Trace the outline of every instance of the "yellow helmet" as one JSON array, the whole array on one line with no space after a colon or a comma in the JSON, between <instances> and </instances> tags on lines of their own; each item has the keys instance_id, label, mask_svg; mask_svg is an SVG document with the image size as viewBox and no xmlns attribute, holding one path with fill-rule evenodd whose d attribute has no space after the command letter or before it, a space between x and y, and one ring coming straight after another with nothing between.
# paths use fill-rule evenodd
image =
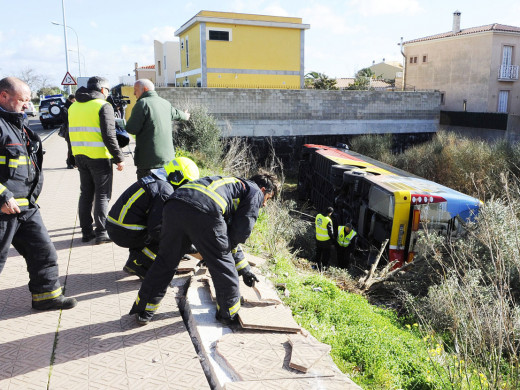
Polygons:
<instances>
[{"instance_id":1,"label":"yellow helmet","mask_svg":"<svg viewBox=\"0 0 520 390\"><path fill-rule=\"evenodd\" d=\"M199 170L196 164L190 159L186 157L177 157L164 166L166 173L167 178L170 183L175 186L180 186L186 181L191 181L199 179Z\"/></svg>"}]
</instances>

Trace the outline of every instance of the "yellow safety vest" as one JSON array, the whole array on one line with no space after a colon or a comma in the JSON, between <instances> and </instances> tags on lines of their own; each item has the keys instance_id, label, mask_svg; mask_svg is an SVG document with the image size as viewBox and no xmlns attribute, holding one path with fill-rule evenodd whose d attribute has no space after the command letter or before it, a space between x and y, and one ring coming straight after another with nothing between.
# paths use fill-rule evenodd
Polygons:
<instances>
[{"instance_id":1,"label":"yellow safety vest","mask_svg":"<svg viewBox=\"0 0 520 390\"><path fill-rule=\"evenodd\" d=\"M111 159L112 157L105 145L101 133L99 112L104 105L109 103L104 100L100 99L94 99L84 103L77 102L70 106L68 113L69 123L69 134L73 155L84 155L93 159Z\"/></svg>"},{"instance_id":2,"label":"yellow safety vest","mask_svg":"<svg viewBox=\"0 0 520 390\"><path fill-rule=\"evenodd\" d=\"M327 216L323 216L322 214L318 214L316 217L315 221L316 233L316 239L319 241L326 241L331 239L331 238L328 233L327 226L330 222L332 225L332 221L331 218Z\"/></svg>"},{"instance_id":3,"label":"yellow safety vest","mask_svg":"<svg viewBox=\"0 0 520 390\"><path fill-rule=\"evenodd\" d=\"M342 247L348 247L350 243L353 238L357 233L352 229L350 231L346 236L345 233L345 226L339 226L338 229L338 235L337 240L338 244Z\"/></svg>"}]
</instances>

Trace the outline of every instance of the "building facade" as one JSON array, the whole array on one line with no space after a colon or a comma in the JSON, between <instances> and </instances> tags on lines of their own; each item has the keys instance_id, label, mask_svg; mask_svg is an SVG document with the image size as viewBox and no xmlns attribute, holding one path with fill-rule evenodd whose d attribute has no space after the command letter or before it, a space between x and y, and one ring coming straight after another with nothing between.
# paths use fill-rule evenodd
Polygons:
<instances>
[{"instance_id":1,"label":"building facade","mask_svg":"<svg viewBox=\"0 0 520 390\"><path fill-rule=\"evenodd\" d=\"M135 80L142 79L150 79L155 85L156 79L156 74L155 65L153 65L139 66L138 63L135 63L134 74L135 72Z\"/></svg>"},{"instance_id":2,"label":"building facade","mask_svg":"<svg viewBox=\"0 0 520 390\"><path fill-rule=\"evenodd\" d=\"M432 89L441 91L441 109L451 111L520 113L520 91L519 70L520 56L518 52L520 48L520 27L494 24L464 29L460 29L460 12L456 11L454 15L452 31L404 42L403 49L406 60L404 74L406 89L411 88L425 90Z\"/></svg>"},{"instance_id":3,"label":"building facade","mask_svg":"<svg viewBox=\"0 0 520 390\"><path fill-rule=\"evenodd\" d=\"M154 39L154 51L156 79L155 84L158 86L176 86L176 73L180 71L180 43L177 41L167 41L163 43Z\"/></svg>"},{"instance_id":4,"label":"building facade","mask_svg":"<svg viewBox=\"0 0 520 390\"><path fill-rule=\"evenodd\" d=\"M175 32L180 40L180 57L181 69L176 79L177 86L229 88L276 88L299 89L304 87L304 32L311 27L302 23L302 18L285 17L206 11L201 11Z\"/></svg>"},{"instance_id":5,"label":"building facade","mask_svg":"<svg viewBox=\"0 0 520 390\"><path fill-rule=\"evenodd\" d=\"M381 78L385 80L395 80L398 74L403 71L403 67L401 63L394 61L385 62L384 58L383 61L376 64L375 62L368 68L373 71L376 77L377 78Z\"/></svg>"}]
</instances>

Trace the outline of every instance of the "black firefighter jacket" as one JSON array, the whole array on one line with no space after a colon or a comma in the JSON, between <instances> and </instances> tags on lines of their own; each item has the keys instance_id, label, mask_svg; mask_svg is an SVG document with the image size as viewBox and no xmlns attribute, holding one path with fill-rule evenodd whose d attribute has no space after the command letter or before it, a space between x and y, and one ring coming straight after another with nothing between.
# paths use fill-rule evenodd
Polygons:
<instances>
[{"instance_id":1,"label":"black firefighter jacket","mask_svg":"<svg viewBox=\"0 0 520 390\"><path fill-rule=\"evenodd\" d=\"M0 205L2 205L12 197L16 198L21 210L27 209L29 207L37 207L36 202L41 190L43 183L43 176L41 171L43 156L42 145L39 136L25 125L23 113L17 113L7 112L0 109Z\"/></svg>"},{"instance_id":2,"label":"black firefighter jacket","mask_svg":"<svg viewBox=\"0 0 520 390\"><path fill-rule=\"evenodd\" d=\"M110 210L108 216L108 222L125 229L129 231L140 231L147 229L148 236L155 242L159 242L162 223L162 213L164 202L173 194L174 190L171 184L165 181L157 179L153 176L147 176L140 179L129 187L118 199Z\"/></svg>"}]
</instances>

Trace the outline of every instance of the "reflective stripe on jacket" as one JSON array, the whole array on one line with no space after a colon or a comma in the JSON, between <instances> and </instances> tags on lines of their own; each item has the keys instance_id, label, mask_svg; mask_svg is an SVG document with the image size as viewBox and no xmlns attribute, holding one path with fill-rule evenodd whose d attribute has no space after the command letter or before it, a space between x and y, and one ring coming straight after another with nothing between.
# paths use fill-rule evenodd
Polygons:
<instances>
[{"instance_id":1,"label":"reflective stripe on jacket","mask_svg":"<svg viewBox=\"0 0 520 390\"><path fill-rule=\"evenodd\" d=\"M332 224L332 220L331 218L327 216L323 216L322 214L318 214L316 217L315 221L316 235L316 239L319 241L326 241L331 239L328 232L327 226L329 223Z\"/></svg>"},{"instance_id":2,"label":"reflective stripe on jacket","mask_svg":"<svg viewBox=\"0 0 520 390\"><path fill-rule=\"evenodd\" d=\"M357 234L352 228L350 231L346 236L345 233L345 226L339 226L338 229L338 235L337 240L338 244L342 247L348 247L351 241Z\"/></svg>"},{"instance_id":3,"label":"reflective stripe on jacket","mask_svg":"<svg viewBox=\"0 0 520 390\"><path fill-rule=\"evenodd\" d=\"M94 99L84 103L77 102L70 107L68 116L69 120L69 135L71 143L72 152L75 156L81 154L93 159L111 159L112 157L105 145L101 133L99 111L108 102L101 99Z\"/></svg>"}]
</instances>

